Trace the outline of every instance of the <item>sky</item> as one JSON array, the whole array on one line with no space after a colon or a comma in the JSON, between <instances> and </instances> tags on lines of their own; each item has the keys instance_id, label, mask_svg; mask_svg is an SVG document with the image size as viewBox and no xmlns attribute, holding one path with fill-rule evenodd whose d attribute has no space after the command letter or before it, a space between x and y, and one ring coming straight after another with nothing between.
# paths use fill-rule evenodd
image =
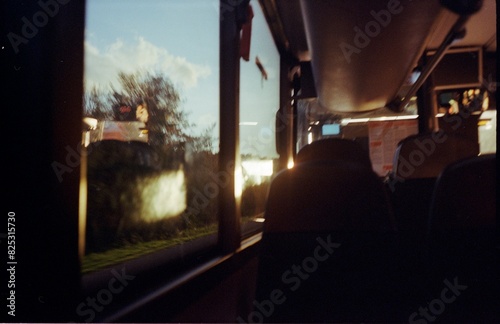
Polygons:
<instances>
[{"instance_id":1,"label":"sky","mask_svg":"<svg viewBox=\"0 0 500 324\"><path fill-rule=\"evenodd\" d=\"M111 83L118 88L117 78L118 72L155 71L163 73L172 81L182 98L181 108L188 113L189 121L197 126L192 130L198 134L215 122L217 126L212 136L218 139L219 99L219 18L219 0L87 0L85 39L85 86L97 85L104 89L109 89ZM274 117L279 104L279 57L257 1L252 0L251 4L254 10L251 51L249 63L241 59L240 127L242 153L266 157L275 157L274 132ZM268 79L264 80L260 71L254 62L257 55L268 73Z\"/></svg>"}]
</instances>

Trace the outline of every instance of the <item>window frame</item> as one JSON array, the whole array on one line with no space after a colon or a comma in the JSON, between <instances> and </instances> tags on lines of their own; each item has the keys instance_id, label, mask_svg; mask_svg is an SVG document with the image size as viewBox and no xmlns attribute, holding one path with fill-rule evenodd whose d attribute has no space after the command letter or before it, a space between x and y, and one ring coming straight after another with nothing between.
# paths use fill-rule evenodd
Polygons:
<instances>
[{"instance_id":1,"label":"window frame","mask_svg":"<svg viewBox=\"0 0 500 324\"><path fill-rule=\"evenodd\" d=\"M96 320L107 322L117 320L135 312L146 303L174 292L198 277L228 262L235 255L247 249L254 250L259 244L261 236L261 228L242 234L240 205L241 199L237 191L236 169L241 167L241 160L239 148L239 91L240 69L240 33L241 21L238 20L249 0L244 0L231 11L221 9L219 31L219 58L220 62L219 85L219 136L226 140L220 141L219 152L218 171L229 174L228 185L221 187L218 195L219 207L218 233L187 242L180 246L161 250L100 270L86 274L81 277L81 292L84 296L95 295L113 279L112 271L119 272L125 269L127 274L141 279L141 288L128 291L116 297L117 301L122 307L108 310L96 316ZM227 8L226 0L220 0L221 8ZM233 171L228 173L228 166L234 166Z\"/></svg>"}]
</instances>

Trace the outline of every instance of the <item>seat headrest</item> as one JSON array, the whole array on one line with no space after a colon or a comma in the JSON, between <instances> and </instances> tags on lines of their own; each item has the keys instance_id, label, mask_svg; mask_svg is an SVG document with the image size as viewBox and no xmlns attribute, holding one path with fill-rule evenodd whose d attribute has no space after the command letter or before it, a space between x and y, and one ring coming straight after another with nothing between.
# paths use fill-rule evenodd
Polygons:
<instances>
[{"instance_id":1,"label":"seat headrest","mask_svg":"<svg viewBox=\"0 0 500 324\"><path fill-rule=\"evenodd\" d=\"M363 165L372 168L371 162L368 153L357 143L351 140L336 138L328 138L315 141L303 147L298 153L296 157L296 163L310 162L315 161L340 161L355 162Z\"/></svg>"},{"instance_id":2,"label":"seat headrest","mask_svg":"<svg viewBox=\"0 0 500 324\"><path fill-rule=\"evenodd\" d=\"M285 169L278 173L271 183L265 214L264 232L303 232L336 230L341 231L375 231L388 230L394 227L392 213L384 187L381 180L372 170L360 164L343 161L312 161L297 164L291 169Z\"/></svg>"},{"instance_id":3,"label":"seat headrest","mask_svg":"<svg viewBox=\"0 0 500 324\"><path fill-rule=\"evenodd\" d=\"M437 178L444 168L450 164L461 159L470 157L477 156L479 152L479 145L478 143L463 137L438 131L426 134L412 135L402 140L398 145L395 152L393 164L393 174L396 178L405 179L428 178Z\"/></svg>"}]
</instances>

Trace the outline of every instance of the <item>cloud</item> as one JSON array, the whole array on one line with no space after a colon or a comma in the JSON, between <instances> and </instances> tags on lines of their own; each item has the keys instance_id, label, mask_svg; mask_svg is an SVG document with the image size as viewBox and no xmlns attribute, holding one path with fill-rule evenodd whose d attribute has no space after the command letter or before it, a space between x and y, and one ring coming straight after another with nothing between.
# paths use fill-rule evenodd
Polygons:
<instances>
[{"instance_id":1,"label":"cloud","mask_svg":"<svg viewBox=\"0 0 500 324\"><path fill-rule=\"evenodd\" d=\"M160 48L149 42L142 37L137 37L133 43L127 43L120 39L109 45L105 50L101 51L89 41L85 41L85 78L86 86L98 85L101 87L106 87L112 84L118 89L117 76L119 72L133 73L139 70L151 71L164 73L175 84L183 88L190 88L195 87L200 79L208 77L211 73L210 67L206 65L200 65L189 62L185 57L177 56L170 53L164 48Z\"/></svg>"}]
</instances>

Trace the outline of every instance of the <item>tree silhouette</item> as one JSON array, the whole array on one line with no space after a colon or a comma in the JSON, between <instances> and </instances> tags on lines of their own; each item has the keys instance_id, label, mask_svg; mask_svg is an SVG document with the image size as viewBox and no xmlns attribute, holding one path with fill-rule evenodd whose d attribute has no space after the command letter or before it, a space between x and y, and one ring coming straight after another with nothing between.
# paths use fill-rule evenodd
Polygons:
<instances>
[{"instance_id":1,"label":"tree silhouette","mask_svg":"<svg viewBox=\"0 0 500 324\"><path fill-rule=\"evenodd\" d=\"M110 119L112 115L106 104L105 96L103 93L103 91L94 85L90 90L84 94L84 116L89 117L93 117L99 120L105 120Z\"/></svg>"},{"instance_id":2,"label":"tree silhouette","mask_svg":"<svg viewBox=\"0 0 500 324\"><path fill-rule=\"evenodd\" d=\"M113 89L114 104L118 104L123 101L123 94L129 99L134 107L141 103L145 103L147 107L149 118L147 125L150 145L161 146L165 145L171 147L185 142L189 139L186 131L191 127L187 121L187 117L185 112L179 109L179 105L181 101L179 93L168 78L158 73L157 74L137 72L130 75L120 71L118 79L122 87L122 93ZM122 94L121 98L118 94Z\"/></svg>"},{"instance_id":3,"label":"tree silhouette","mask_svg":"<svg viewBox=\"0 0 500 324\"><path fill-rule=\"evenodd\" d=\"M187 113L179 108L182 102L179 92L168 77L157 72L155 73L140 71L133 73L119 72L118 79L120 90L112 86L109 93L105 94L103 90L93 87L85 96L85 110L86 114L100 120L112 119L117 120L117 110L124 106L131 107L130 116L125 116L120 120L128 120L135 119L135 112L138 104L146 104L149 117L147 124L149 144L156 147L178 150L186 143L191 142L196 151L212 149L212 141L210 133L215 125L211 126L198 137L191 135L190 131L193 125L188 122Z\"/></svg>"}]
</instances>

